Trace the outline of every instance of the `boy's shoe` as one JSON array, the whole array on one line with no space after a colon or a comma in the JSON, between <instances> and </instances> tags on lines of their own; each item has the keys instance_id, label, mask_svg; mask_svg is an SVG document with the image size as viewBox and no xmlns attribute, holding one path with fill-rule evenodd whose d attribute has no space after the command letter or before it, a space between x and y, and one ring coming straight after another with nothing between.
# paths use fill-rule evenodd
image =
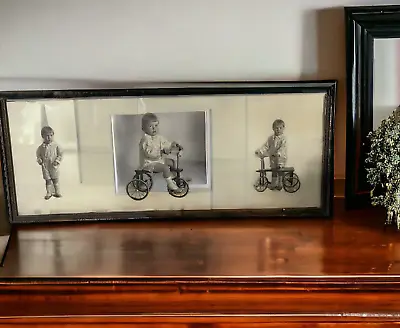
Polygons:
<instances>
[{"instance_id":1,"label":"boy's shoe","mask_svg":"<svg viewBox=\"0 0 400 328\"><path fill-rule=\"evenodd\" d=\"M46 185L46 195L44 197L45 200L47 200L51 198L53 193L53 190L51 185Z\"/></svg>"},{"instance_id":2,"label":"boy's shoe","mask_svg":"<svg viewBox=\"0 0 400 328\"><path fill-rule=\"evenodd\" d=\"M54 191L53 196L57 198L60 198L61 196L59 184L58 183L54 185Z\"/></svg>"},{"instance_id":3,"label":"boy's shoe","mask_svg":"<svg viewBox=\"0 0 400 328\"><path fill-rule=\"evenodd\" d=\"M177 185L175 181L171 179L167 179L167 185L168 189L172 191L177 191L181 189L177 186Z\"/></svg>"},{"instance_id":4,"label":"boy's shoe","mask_svg":"<svg viewBox=\"0 0 400 328\"><path fill-rule=\"evenodd\" d=\"M276 189L280 191L281 189L282 191L283 185L282 177L281 176L279 177L278 178Z\"/></svg>"}]
</instances>

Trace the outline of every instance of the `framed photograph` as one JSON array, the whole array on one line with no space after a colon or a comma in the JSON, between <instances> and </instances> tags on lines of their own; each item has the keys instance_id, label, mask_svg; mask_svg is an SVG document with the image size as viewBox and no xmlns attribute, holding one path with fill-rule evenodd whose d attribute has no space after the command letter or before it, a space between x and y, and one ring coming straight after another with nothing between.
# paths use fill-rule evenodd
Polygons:
<instances>
[{"instance_id":1,"label":"framed photograph","mask_svg":"<svg viewBox=\"0 0 400 328\"><path fill-rule=\"evenodd\" d=\"M346 207L350 209L370 206L370 187L366 179L367 174L365 160L370 147L367 137L368 133L378 127L381 121L392 113L400 104L400 68L398 59L400 55L400 5L388 5L384 6L345 7L346 27L347 93L346 171L346 184L345 189Z\"/></svg>"},{"instance_id":2,"label":"framed photograph","mask_svg":"<svg viewBox=\"0 0 400 328\"><path fill-rule=\"evenodd\" d=\"M130 89L90 90L54 90L1 92L1 155L8 215L11 223L30 222L126 219L221 218L331 216L333 195L333 128L336 94L336 81L302 81L298 82L231 82L148 85Z\"/></svg>"}]
</instances>

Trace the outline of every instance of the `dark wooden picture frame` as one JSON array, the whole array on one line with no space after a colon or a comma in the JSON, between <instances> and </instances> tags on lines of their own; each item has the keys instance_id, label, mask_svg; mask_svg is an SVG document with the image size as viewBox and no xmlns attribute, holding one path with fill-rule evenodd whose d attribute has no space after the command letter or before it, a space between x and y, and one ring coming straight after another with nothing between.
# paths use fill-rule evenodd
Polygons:
<instances>
[{"instance_id":1,"label":"dark wooden picture frame","mask_svg":"<svg viewBox=\"0 0 400 328\"><path fill-rule=\"evenodd\" d=\"M346 80L347 98L346 148L346 181L345 188L346 208L351 209L371 206L370 201L370 187L366 179L365 159L370 147L367 137L368 133L373 130L373 115L374 73L374 39L385 38L400 38L400 5L386 5L384 6L361 6L345 7L346 41L346 66L347 76Z\"/></svg>"},{"instance_id":2,"label":"dark wooden picture frame","mask_svg":"<svg viewBox=\"0 0 400 328\"><path fill-rule=\"evenodd\" d=\"M322 81L303 81L291 82L287 81L269 82L228 82L171 84L139 86L131 89L63 90L40 90L12 91L0 92L1 118L1 157L7 212L10 222L14 224L19 223L101 220L130 219L170 219L195 218L199 219L216 218L282 217L331 217L333 210L333 179L334 175L333 160L333 137L337 82L333 80L326 80ZM227 96L280 95L296 95L317 94L321 97L321 121L322 161L320 182L320 206L314 207L270 208L260 209L248 208L226 209L189 210L111 211L92 211L81 213L77 212L71 213L20 214L18 210L16 186L13 165L13 158L7 102L23 101L83 99L120 99L148 97L158 98L163 97ZM266 123L267 128L270 129L270 123Z\"/></svg>"}]
</instances>

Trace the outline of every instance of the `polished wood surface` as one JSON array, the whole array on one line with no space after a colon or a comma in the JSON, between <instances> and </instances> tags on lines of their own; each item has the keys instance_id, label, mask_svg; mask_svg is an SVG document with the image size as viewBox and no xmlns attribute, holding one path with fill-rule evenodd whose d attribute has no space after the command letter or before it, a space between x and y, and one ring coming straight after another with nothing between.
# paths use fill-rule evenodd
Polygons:
<instances>
[{"instance_id":1,"label":"polished wood surface","mask_svg":"<svg viewBox=\"0 0 400 328\"><path fill-rule=\"evenodd\" d=\"M400 249L399 234L391 230L383 232L384 213L379 210L344 212L341 201L337 200L335 219L286 219L214 221L160 222L142 222L79 224L58 224L21 226L13 234L4 265L0 270L0 277L64 277L68 278L87 277L105 278L126 277L267 277L286 275L301 275L306 276L400 274Z\"/></svg>"},{"instance_id":2,"label":"polished wood surface","mask_svg":"<svg viewBox=\"0 0 400 328\"><path fill-rule=\"evenodd\" d=\"M49 327L85 327L89 326L136 327L220 327L330 327L334 326L359 327L386 327L400 325L400 233L391 228L384 230L384 212L378 209L344 212L342 199L336 199L334 219L284 219L189 222L136 222L34 225L17 227L13 232L4 267L0 268L0 326L8 324L24 327L34 324Z\"/></svg>"},{"instance_id":3,"label":"polished wood surface","mask_svg":"<svg viewBox=\"0 0 400 328\"><path fill-rule=\"evenodd\" d=\"M143 317L139 319L135 318L121 317L108 317L100 318L96 317L88 318L73 318L69 317L57 318L35 318L35 323L32 325L32 319L25 319L21 318L15 319L5 319L0 322L0 327L22 327L26 328L39 327L60 327L71 328L92 327L123 328L131 327L146 328L280 328L284 327L297 328L367 328L400 327L399 323L390 321L384 322L333 322L320 317L314 318L313 320L293 321L289 318L285 318L273 319L268 322L263 317L253 318L250 323L249 318L237 317L233 323L231 318L209 317L202 317L192 316L187 318L175 317Z\"/></svg>"}]
</instances>

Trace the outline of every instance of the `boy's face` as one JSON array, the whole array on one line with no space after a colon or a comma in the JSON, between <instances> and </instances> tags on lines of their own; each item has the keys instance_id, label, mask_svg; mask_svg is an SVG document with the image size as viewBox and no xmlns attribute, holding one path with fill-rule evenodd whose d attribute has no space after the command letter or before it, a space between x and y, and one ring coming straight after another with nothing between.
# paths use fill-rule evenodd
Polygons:
<instances>
[{"instance_id":1,"label":"boy's face","mask_svg":"<svg viewBox=\"0 0 400 328\"><path fill-rule=\"evenodd\" d=\"M157 121L149 121L145 126L145 131L148 135L153 136L157 135L158 134L158 130L159 122Z\"/></svg>"},{"instance_id":2,"label":"boy's face","mask_svg":"<svg viewBox=\"0 0 400 328\"><path fill-rule=\"evenodd\" d=\"M51 132L44 134L43 139L44 142L47 143L47 144L52 142L53 140L53 136L55 135Z\"/></svg>"},{"instance_id":3,"label":"boy's face","mask_svg":"<svg viewBox=\"0 0 400 328\"><path fill-rule=\"evenodd\" d=\"M281 124L276 124L273 128L274 134L278 136L278 135L282 135L284 131L284 126Z\"/></svg>"}]
</instances>

